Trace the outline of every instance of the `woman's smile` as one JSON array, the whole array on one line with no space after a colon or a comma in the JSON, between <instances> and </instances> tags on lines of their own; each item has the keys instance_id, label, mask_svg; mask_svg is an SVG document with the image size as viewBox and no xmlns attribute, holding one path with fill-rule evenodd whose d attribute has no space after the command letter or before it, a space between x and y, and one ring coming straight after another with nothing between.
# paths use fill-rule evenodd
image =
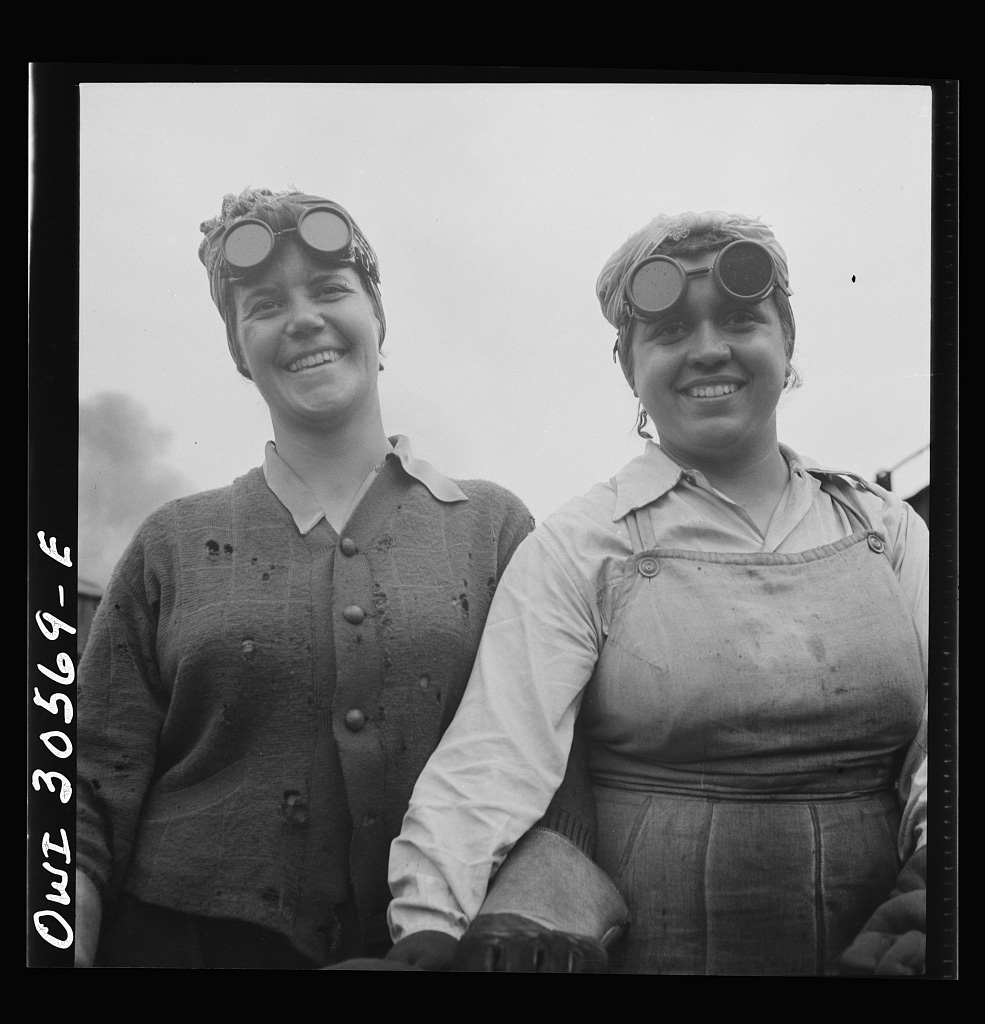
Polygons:
<instances>
[{"instance_id":1,"label":"woman's smile","mask_svg":"<svg viewBox=\"0 0 985 1024\"><path fill-rule=\"evenodd\" d=\"M727 397L735 393L744 385L740 382L726 382L722 383L715 383L691 385L681 389L684 394L691 398L706 400L704 399Z\"/></svg>"},{"instance_id":2,"label":"woman's smile","mask_svg":"<svg viewBox=\"0 0 985 1024\"><path fill-rule=\"evenodd\" d=\"M294 373L320 366L337 362L345 354L337 349L326 349L293 360L288 367L289 372Z\"/></svg>"}]
</instances>

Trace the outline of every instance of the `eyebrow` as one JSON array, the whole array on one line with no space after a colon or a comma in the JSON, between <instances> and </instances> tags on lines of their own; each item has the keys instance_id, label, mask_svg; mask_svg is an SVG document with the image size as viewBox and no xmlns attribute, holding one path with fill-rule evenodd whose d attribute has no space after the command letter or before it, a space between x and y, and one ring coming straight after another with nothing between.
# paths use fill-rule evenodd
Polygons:
<instances>
[{"instance_id":1,"label":"eyebrow","mask_svg":"<svg viewBox=\"0 0 985 1024\"><path fill-rule=\"evenodd\" d=\"M267 284L259 282L255 284L239 283L238 289L240 300L246 302L256 298L269 296L277 293L280 289L279 284ZM352 284L344 272L350 268L346 265L321 267L313 272L308 281L308 285L316 285L327 280L339 280L347 284Z\"/></svg>"},{"instance_id":2,"label":"eyebrow","mask_svg":"<svg viewBox=\"0 0 985 1024\"><path fill-rule=\"evenodd\" d=\"M253 285L245 284L240 284L236 293L241 299L246 300L261 294L265 295L273 293L277 290L277 286L266 284L257 284Z\"/></svg>"},{"instance_id":3,"label":"eyebrow","mask_svg":"<svg viewBox=\"0 0 985 1024\"><path fill-rule=\"evenodd\" d=\"M313 273L310 279L312 283L319 282L328 279L341 279L347 283L351 283L344 272L352 268L348 265L339 265L337 266L328 266Z\"/></svg>"}]
</instances>

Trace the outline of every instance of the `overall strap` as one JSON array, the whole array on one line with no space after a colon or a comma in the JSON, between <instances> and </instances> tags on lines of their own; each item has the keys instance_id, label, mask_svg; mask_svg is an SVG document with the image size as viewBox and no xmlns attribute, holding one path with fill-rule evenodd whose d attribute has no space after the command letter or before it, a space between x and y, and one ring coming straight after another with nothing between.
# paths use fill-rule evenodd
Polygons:
<instances>
[{"instance_id":1,"label":"overall strap","mask_svg":"<svg viewBox=\"0 0 985 1024\"><path fill-rule=\"evenodd\" d=\"M861 477L851 474L836 474L808 470L818 477L822 489L844 512L850 523L854 523L856 528L866 533L881 532L873 524L870 513L862 502L854 484L860 484L864 489L869 489L867 482Z\"/></svg>"},{"instance_id":2,"label":"overall strap","mask_svg":"<svg viewBox=\"0 0 985 1024\"><path fill-rule=\"evenodd\" d=\"M657 546L655 532L648 513L646 509L634 509L625 517L632 544L633 554L637 555L644 551L653 549Z\"/></svg>"}]
</instances>

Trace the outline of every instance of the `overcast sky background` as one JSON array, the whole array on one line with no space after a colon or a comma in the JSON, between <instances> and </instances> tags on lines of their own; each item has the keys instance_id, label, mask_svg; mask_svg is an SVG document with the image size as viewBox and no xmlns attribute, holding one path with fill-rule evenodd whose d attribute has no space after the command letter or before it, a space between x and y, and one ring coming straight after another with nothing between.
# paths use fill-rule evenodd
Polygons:
<instances>
[{"instance_id":1,"label":"overcast sky background","mask_svg":"<svg viewBox=\"0 0 985 1024\"><path fill-rule=\"evenodd\" d=\"M604 261L627 237L659 212L718 209L763 216L788 253L797 329L796 363L806 383L779 405L780 438L806 456L873 478L929 444L931 93L928 87L887 85L83 84L81 88L80 575L102 584L140 519L168 498L225 484L259 463L271 429L265 404L234 367L197 253L200 223L218 213L222 196L250 185L300 189L341 202L355 218L379 255L387 330L381 394L387 432L409 434L416 452L451 477L493 479L516 491L539 520L639 454L634 398L610 356L615 333L600 313L593 286ZM895 487L907 497L930 481L928 454L899 469Z\"/></svg>"}]
</instances>

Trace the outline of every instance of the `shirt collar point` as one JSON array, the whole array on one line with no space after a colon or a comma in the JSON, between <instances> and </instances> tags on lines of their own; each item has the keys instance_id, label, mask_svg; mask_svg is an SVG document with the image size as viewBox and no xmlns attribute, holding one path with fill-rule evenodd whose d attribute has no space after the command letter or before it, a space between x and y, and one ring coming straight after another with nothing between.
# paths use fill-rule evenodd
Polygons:
<instances>
[{"instance_id":1,"label":"shirt collar point","mask_svg":"<svg viewBox=\"0 0 985 1024\"><path fill-rule=\"evenodd\" d=\"M404 470L424 485L437 500L447 503L469 500L467 496L456 482L447 477L426 461L413 456L409 439L404 435L397 434L388 438L394 450L391 454L399 459Z\"/></svg>"},{"instance_id":2,"label":"shirt collar point","mask_svg":"<svg viewBox=\"0 0 985 1024\"><path fill-rule=\"evenodd\" d=\"M631 512L649 505L677 486L687 472L665 454L657 443L650 441L639 456L633 460L611 480L616 493L612 517L612 522L618 522Z\"/></svg>"}]
</instances>

